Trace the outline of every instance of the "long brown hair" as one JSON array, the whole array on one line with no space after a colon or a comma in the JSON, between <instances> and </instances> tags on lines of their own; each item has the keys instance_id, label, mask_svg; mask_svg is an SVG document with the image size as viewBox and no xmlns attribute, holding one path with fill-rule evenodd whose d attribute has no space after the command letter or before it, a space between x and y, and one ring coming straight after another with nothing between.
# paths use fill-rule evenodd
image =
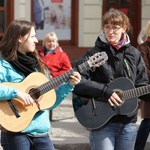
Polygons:
<instances>
[{"instance_id":1,"label":"long brown hair","mask_svg":"<svg viewBox=\"0 0 150 150\"><path fill-rule=\"evenodd\" d=\"M0 53L2 58L7 61L16 60L18 59L17 55L17 51L19 46L19 42L18 40L21 34L22 38L23 37L29 33L31 32L31 28L34 27L35 29L35 25L32 23L28 21L24 20L13 20L8 27L5 33L5 35L1 41L0 44ZM44 73L44 68L42 67L45 67L41 61L39 55L38 57L38 53L36 49L32 54L37 58L40 71ZM27 37L26 41L28 39Z\"/></svg>"}]
</instances>

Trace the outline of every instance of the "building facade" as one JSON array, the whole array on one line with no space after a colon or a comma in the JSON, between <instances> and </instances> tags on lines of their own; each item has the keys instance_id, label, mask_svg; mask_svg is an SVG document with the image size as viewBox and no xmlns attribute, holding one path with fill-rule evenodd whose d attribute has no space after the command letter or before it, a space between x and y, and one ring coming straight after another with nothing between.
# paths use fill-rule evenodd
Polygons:
<instances>
[{"instance_id":1,"label":"building facade","mask_svg":"<svg viewBox=\"0 0 150 150\"><path fill-rule=\"evenodd\" d=\"M4 36L6 28L13 19L24 19L35 23L35 18L40 18L36 15L38 14L38 9L35 9L35 4L39 1L43 3L44 13L44 17L46 24L44 29L37 30L37 33L39 33L39 42L37 46L39 48L41 47L42 39L45 33L53 31L56 31L58 34L60 46L67 52L71 60L74 59L78 59L85 51L94 46L95 41L101 29L101 22L103 13L106 11L113 8L116 8L121 10L128 15L131 21L133 28L133 36L131 37L131 41L135 47L137 44L137 36L141 29L145 26L147 22L150 18L149 7L150 9L150 1L148 0L89 0L1 0L0 5L0 39ZM52 10L52 7L49 5L52 5L54 10L58 13L59 10L55 6L63 6L64 11L65 15L65 27L64 24L60 27L53 27L51 22L48 26L48 22L52 19L48 17L51 15L49 10ZM62 14L60 11L59 16ZM48 27L51 26L51 28Z\"/></svg>"}]
</instances>

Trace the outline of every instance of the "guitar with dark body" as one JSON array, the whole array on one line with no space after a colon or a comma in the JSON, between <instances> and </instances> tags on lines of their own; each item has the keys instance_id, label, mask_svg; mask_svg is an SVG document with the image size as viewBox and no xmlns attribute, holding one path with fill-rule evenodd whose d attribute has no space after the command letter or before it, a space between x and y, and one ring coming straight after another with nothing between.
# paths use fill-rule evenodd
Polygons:
<instances>
[{"instance_id":1,"label":"guitar with dark body","mask_svg":"<svg viewBox=\"0 0 150 150\"><path fill-rule=\"evenodd\" d=\"M143 86L138 88L134 88L134 86L131 80L127 79L128 78L121 77L112 82L108 84L108 87L114 90L119 96L123 101L123 103L119 106L118 107L114 106L110 106L107 99L102 99L96 100L92 99L88 99L74 95L73 100L73 104L74 110L76 117L81 124L85 127L89 129L96 129L104 127L114 116L120 115L133 116L136 112L138 108L138 97L146 94L150 93L150 86Z\"/></svg>"}]
</instances>

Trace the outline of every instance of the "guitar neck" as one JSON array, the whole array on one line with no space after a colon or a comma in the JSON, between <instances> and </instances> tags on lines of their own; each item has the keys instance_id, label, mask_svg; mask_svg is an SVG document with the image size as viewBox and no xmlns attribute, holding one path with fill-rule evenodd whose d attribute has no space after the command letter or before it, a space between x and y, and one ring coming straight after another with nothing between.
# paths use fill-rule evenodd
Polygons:
<instances>
[{"instance_id":1,"label":"guitar neck","mask_svg":"<svg viewBox=\"0 0 150 150\"><path fill-rule=\"evenodd\" d=\"M36 91L37 89L39 95L42 95L58 86L65 82L67 82L69 79L69 77L73 72L75 70L71 69L70 70L63 74L57 77L53 78L49 81L36 88ZM89 62L85 62L81 64L78 66L80 72L84 72L84 71L89 69L90 67L88 63ZM33 95L31 92L30 95Z\"/></svg>"},{"instance_id":2,"label":"guitar neck","mask_svg":"<svg viewBox=\"0 0 150 150\"><path fill-rule=\"evenodd\" d=\"M148 94L149 92L150 94L150 85L146 86L144 86L133 89L131 89L127 90L122 93L123 97L125 100L137 97Z\"/></svg>"},{"instance_id":3,"label":"guitar neck","mask_svg":"<svg viewBox=\"0 0 150 150\"><path fill-rule=\"evenodd\" d=\"M87 61L83 63L78 66L78 69L80 73L84 73L85 71L90 69L90 65L89 65L88 61Z\"/></svg>"},{"instance_id":4,"label":"guitar neck","mask_svg":"<svg viewBox=\"0 0 150 150\"><path fill-rule=\"evenodd\" d=\"M30 90L29 94L34 98L36 98L55 88L56 87L69 80L69 76L73 73L73 69L70 69L69 71L55 78L53 78L49 81L42 85L34 89ZM78 66L78 70L81 74L82 73L86 70L88 70L92 67L98 67L104 63L108 58L107 54L104 52L98 53L100 52L96 53L92 56L88 58L87 59L89 60L84 60L86 61L79 65ZM77 70L76 68L75 70Z\"/></svg>"}]
</instances>

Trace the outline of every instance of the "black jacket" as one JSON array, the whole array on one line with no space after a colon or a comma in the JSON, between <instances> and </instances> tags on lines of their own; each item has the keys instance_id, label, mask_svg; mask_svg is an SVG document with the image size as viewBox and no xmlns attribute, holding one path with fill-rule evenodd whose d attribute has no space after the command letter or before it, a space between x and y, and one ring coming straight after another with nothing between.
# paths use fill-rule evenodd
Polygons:
<instances>
[{"instance_id":1,"label":"black jacket","mask_svg":"<svg viewBox=\"0 0 150 150\"><path fill-rule=\"evenodd\" d=\"M84 56L76 63L76 67L82 62L94 54L98 52L102 52L102 51L106 52L108 56L108 60L102 65L99 67L83 73L82 74L84 78L79 84L75 86L74 93L75 94L84 97L92 97L99 98L99 97L107 99L110 97L113 92L113 89L111 89L106 85L113 81L117 78L121 77L125 77L131 80L132 81L134 86L136 87L140 87L146 85L148 85L148 78L144 61L143 60L140 52L134 47L130 45L130 42L127 34L127 42L118 50L117 50L109 44L107 42L104 36L103 32L101 32L101 33L98 37L95 43L95 47L86 52ZM147 96L142 96L142 99L146 100L150 100L150 95L145 95Z\"/></svg>"}]
</instances>

